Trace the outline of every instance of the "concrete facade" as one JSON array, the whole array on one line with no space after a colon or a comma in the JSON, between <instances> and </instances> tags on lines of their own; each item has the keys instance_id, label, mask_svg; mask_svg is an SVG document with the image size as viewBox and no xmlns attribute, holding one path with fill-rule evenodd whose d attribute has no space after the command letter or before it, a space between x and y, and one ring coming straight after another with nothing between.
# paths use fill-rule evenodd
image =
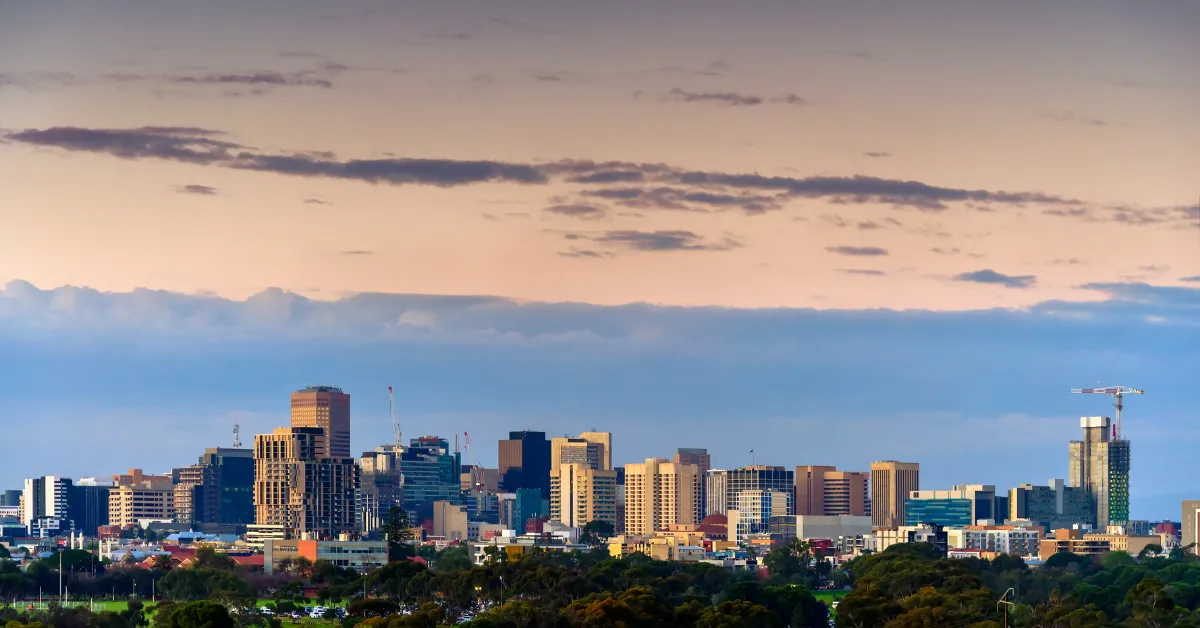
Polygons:
<instances>
[{"instance_id":1,"label":"concrete facade","mask_svg":"<svg viewBox=\"0 0 1200 628\"><path fill-rule=\"evenodd\" d=\"M1129 493L1130 443L1126 440L1111 440L1111 421L1108 416L1081 417L1080 422L1085 437L1078 441L1071 441L1069 449L1069 470L1068 485L1083 489L1091 495L1095 505L1097 528L1104 528L1111 524L1121 524L1129 520Z\"/></svg>"},{"instance_id":2,"label":"concrete facade","mask_svg":"<svg viewBox=\"0 0 1200 628\"><path fill-rule=\"evenodd\" d=\"M624 532L628 535L650 535L673 524L699 524L700 479L698 467L694 465L670 463L664 459L649 458L643 463L625 465L625 521Z\"/></svg>"},{"instance_id":3,"label":"concrete facade","mask_svg":"<svg viewBox=\"0 0 1200 628\"><path fill-rule=\"evenodd\" d=\"M872 463L870 472L871 512L873 526L877 529L895 529L905 523L905 501L912 492L920 489L919 474L919 463L913 463L893 461L878 461Z\"/></svg>"}]
</instances>

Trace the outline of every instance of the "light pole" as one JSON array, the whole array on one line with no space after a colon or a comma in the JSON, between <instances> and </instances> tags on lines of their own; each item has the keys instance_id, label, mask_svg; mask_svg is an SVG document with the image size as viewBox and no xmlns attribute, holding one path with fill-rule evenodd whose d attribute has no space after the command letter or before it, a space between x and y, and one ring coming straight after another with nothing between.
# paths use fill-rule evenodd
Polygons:
<instances>
[{"instance_id":1,"label":"light pole","mask_svg":"<svg viewBox=\"0 0 1200 628\"><path fill-rule=\"evenodd\" d=\"M1006 599L1010 593L1015 593L1014 588L1009 588L1001 597L997 603L997 608L1003 605L1004 607L1004 622L1003 624L1004 628L1008 628L1008 608L1016 605L1012 602L1006 601Z\"/></svg>"}]
</instances>

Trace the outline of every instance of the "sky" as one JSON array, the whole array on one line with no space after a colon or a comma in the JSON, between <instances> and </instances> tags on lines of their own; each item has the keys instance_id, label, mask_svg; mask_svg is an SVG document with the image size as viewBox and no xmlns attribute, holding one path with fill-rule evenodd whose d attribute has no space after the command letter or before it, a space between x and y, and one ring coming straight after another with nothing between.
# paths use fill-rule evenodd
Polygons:
<instances>
[{"instance_id":1,"label":"sky","mask_svg":"<svg viewBox=\"0 0 1200 628\"><path fill-rule=\"evenodd\" d=\"M341 384L354 398L354 448L366 450L390 438L386 386L396 386L406 434L473 435L466 459L495 464L495 440L510 429L540 428L552 434L611 428L621 463L706 445L723 468L755 461L862 469L875 459L917 459L926 489L961 483L1039 483L1066 475L1066 442L1078 433L1078 416L1110 413L1106 398L1070 396L1069 388L1123 384L1148 391L1127 403L1125 431L1134 446L1133 508L1139 518L1179 517L1179 500L1200 492L1181 470L1200 436L1196 383L1200 292L1200 42L1200 5L1184 2L1034 1L818 2L328 2L266 0L234 9L209 2L0 3L0 421L11 443L0 460L0 486L38 474L107 475L135 465L158 471L189 463L205 448L286 423L288 392L312 383ZM57 456L21 444L55 442Z\"/></svg>"}]
</instances>

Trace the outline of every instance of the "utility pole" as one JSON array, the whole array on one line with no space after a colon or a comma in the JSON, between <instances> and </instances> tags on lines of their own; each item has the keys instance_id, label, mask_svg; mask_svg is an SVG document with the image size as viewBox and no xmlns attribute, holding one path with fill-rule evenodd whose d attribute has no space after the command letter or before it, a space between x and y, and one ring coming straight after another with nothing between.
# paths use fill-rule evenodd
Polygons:
<instances>
[{"instance_id":1,"label":"utility pole","mask_svg":"<svg viewBox=\"0 0 1200 628\"><path fill-rule=\"evenodd\" d=\"M1003 606L1004 610L1003 624L1004 628L1008 628L1008 608L1015 605L1013 602L1006 601L1006 599L1010 593L1015 593L1014 588L1009 588L1001 597L997 604L997 608Z\"/></svg>"}]
</instances>

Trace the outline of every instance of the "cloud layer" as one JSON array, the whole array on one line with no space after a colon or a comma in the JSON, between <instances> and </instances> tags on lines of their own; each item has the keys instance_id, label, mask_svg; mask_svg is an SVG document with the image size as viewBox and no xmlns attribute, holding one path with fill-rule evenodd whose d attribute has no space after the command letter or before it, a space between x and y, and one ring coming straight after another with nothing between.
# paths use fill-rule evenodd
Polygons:
<instances>
[{"instance_id":1,"label":"cloud layer","mask_svg":"<svg viewBox=\"0 0 1200 628\"><path fill-rule=\"evenodd\" d=\"M407 158L377 159L341 159L329 152L269 153L231 141L220 131L190 127L144 127L128 129L98 129L70 127L10 131L2 137L8 142L75 152L105 154L124 159L157 159L301 177L353 180L376 184L454 186L493 182L538 185L560 182L586 186L581 195L640 209L702 211L737 209L751 215L781 209L789 200L818 198L841 204L873 203L933 212L945 211L954 203L976 207L1037 205L1064 215L1093 211L1080 201L1040 192L1019 192L945 187L912 180L889 179L864 175L795 177L689 170L662 164L568 160L524 164L499 161ZM1159 219L1163 220L1175 215L1167 212Z\"/></svg>"}]
</instances>

